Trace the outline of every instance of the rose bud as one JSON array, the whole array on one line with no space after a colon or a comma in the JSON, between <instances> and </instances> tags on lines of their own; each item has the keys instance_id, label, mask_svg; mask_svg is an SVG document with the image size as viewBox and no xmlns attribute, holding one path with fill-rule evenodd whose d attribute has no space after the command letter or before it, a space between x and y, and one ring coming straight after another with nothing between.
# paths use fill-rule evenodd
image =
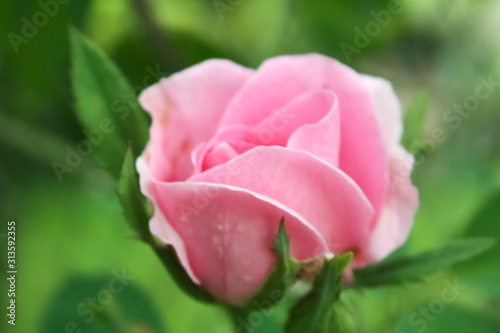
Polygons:
<instances>
[{"instance_id":1,"label":"rose bud","mask_svg":"<svg viewBox=\"0 0 500 333\"><path fill-rule=\"evenodd\" d=\"M307 262L316 257L353 251L353 267L360 267L383 258L403 243L409 233L418 203L418 194L409 177L414 159L399 143L402 133L401 107L390 83L383 79L362 75L333 59L317 54L295 56L281 56L267 60L255 71L226 60L208 60L162 80L144 91L140 97L140 103L152 118L149 143L137 163L142 191L154 205L154 215L150 222L150 229L162 242L173 246L181 263L193 281L204 288L217 299L228 304L242 305L257 292L272 271L276 260L273 250L273 241L283 216L290 241L290 255L298 261Z\"/></svg>"}]
</instances>

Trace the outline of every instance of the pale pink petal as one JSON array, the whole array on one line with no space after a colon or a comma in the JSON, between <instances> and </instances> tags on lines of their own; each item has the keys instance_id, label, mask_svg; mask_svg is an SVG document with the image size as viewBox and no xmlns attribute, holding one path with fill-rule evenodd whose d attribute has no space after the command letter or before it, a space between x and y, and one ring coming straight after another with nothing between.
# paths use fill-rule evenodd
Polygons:
<instances>
[{"instance_id":1,"label":"pale pink petal","mask_svg":"<svg viewBox=\"0 0 500 333\"><path fill-rule=\"evenodd\" d=\"M401 106L390 82L385 79L363 75L365 83L370 92L375 108L375 113L386 148L390 164L387 180L389 184L389 190L373 233L367 247L360 254L357 264L362 265L382 259L404 243L407 238L412 226L414 216L418 206L418 191L412 184L410 176L413 166L413 156L407 152L400 144L403 128Z\"/></svg>"},{"instance_id":2,"label":"pale pink petal","mask_svg":"<svg viewBox=\"0 0 500 333\"><path fill-rule=\"evenodd\" d=\"M374 212L373 208L362 191L353 180L340 170L320 159L306 152L274 146L272 147L257 147L225 163L190 178L190 182L211 182L230 185L243 188L277 201L296 211L325 237L332 252L343 252L353 250L357 250L365 245L368 239Z\"/></svg>"},{"instance_id":3,"label":"pale pink petal","mask_svg":"<svg viewBox=\"0 0 500 333\"><path fill-rule=\"evenodd\" d=\"M306 124L313 124L319 122L335 108L336 100L334 94L330 90L322 89L310 91L296 97L291 100L283 107L274 111L254 125L242 124L237 123L228 125L222 125L216 135L211 141L217 143L225 141L246 141L255 145L273 145L286 146L288 140L293 133Z\"/></svg>"},{"instance_id":4,"label":"pale pink petal","mask_svg":"<svg viewBox=\"0 0 500 333\"><path fill-rule=\"evenodd\" d=\"M213 138L208 142L200 143L194 150L192 154L191 159L197 173L199 173L214 166L222 163L233 157L254 147L256 144L251 143L247 140L252 136L252 130L249 126L235 124L221 128Z\"/></svg>"},{"instance_id":5,"label":"pale pink petal","mask_svg":"<svg viewBox=\"0 0 500 333\"><path fill-rule=\"evenodd\" d=\"M262 120L252 128L252 141L259 145L271 145L286 146L289 141L291 136L300 128L308 124L314 124L320 121L330 113L335 107L336 99L333 93L328 90L321 89L308 92L298 96L290 101L282 108L273 112L267 117ZM328 147L331 143L326 141L322 143ZM340 136L340 130L337 122L337 131Z\"/></svg>"},{"instance_id":6,"label":"pale pink petal","mask_svg":"<svg viewBox=\"0 0 500 333\"><path fill-rule=\"evenodd\" d=\"M330 90L316 90L298 96L281 109L273 112L253 127L247 125L235 124L222 127L213 139L207 144L201 144L194 150L192 158L197 172L201 172L224 162L256 146L269 146L276 145L309 152L336 166L338 162L340 143L340 124L338 107L335 95Z\"/></svg>"},{"instance_id":7,"label":"pale pink petal","mask_svg":"<svg viewBox=\"0 0 500 333\"><path fill-rule=\"evenodd\" d=\"M304 122L302 126L295 131L289 138L286 147L308 152L324 160L334 166L338 166L341 140L340 133L340 115L337 100L334 94L330 92L329 94L323 93L323 97L328 104L328 112L324 114L322 119L314 123L310 123Z\"/></svg>"},{"instance_id":8,"label":"pale pink petal","mask_svg":"<svg viewBox=\"0 0 500 333\"><path fill-rule=\"evenodd\" d=\"M152 153L150 157L151 171L156 179L164 181L186 180L194 171L191 161L191 152L198 143L209 140L216 132L217 125L223 114L231 98L253 72L252 70L242 67L227 60L208 60L171 76L148 88L141 94L139 99L141 104L152 116L152 125L150 131L150 141L147 149Z\"/></svg>"},{"instance_id":9,"label":"pale pink petal","mask_svg":"<svg viewBox=\"0 0 500 333\"><path fill-rule=\"evenodd\" d=\"M163 240L170 240L172 229L181 237L186 246L179 249L185 251L186 260L182 262L187 271L192 271L195 277L194 281L199 281L204 288L221 301L239 305L243 303L256 292L266 280L273 268L275 263L273 244L281 218L285 217L285 227L290 237L291 255L300 261L319 255L326 255L328 251L327 245L321 235L297 214L278 203L243 189L215 184L180 182L166 183L154 182L156 204L170 227L164 229L158 228L156 235Z\"/></svg>"},{"instance_id":10,"label":"pale pink petal","mask_svg":"<svg viewBox=\"0 0 500 333\"><path fill-rule=\"evenodd\" d=\"M210 153L205 155L206 156L202 163L202 169L208 169L218 165L224 163L239 155L235 148L231 146L228 142L221 142L212 147Z\"/></svg>"},{"instance_id":11,"label":"pale pink petal","mask_svg":"<svg viewBox=\"0 0 500 333\"><path fill-rule=\"evenodd\" d=\"M318 55L306 55L304 56L282 56L269 59L263 62L254 75L242 87L231 102L221 124L223 126L236 123L250 125L254 125L271 115L273 111L280 109L296 97L313 90L328 89L328 76L334 60Z\"/></svg>"},{"instance_id":12,"label":"pale pink petal","mask_svg":"<svg viewBox=\"0 0 500 333\"><path fill-rule=\"evenodd\" d=\"M398 146L402 136L403 128L402 115L400 102L393 89L392 84L388 81L382 78L366 75L362 75L365 85L368 89L374 105L374 111L386 149L389 153L393 149Z\"/></svg>"},{"instance_id":13,"label":"pale pink petal","mask_svg":"<svg viewBox=\"0 0 500 333\"><path fill-rule=\"evenodd\" d=\"M185 242L171 224L170 225L161 211L156 197L155 184L153 180L150 168L147 161L142 157L139 157L136 164L137 169L140 176L140 183L141 191L149 200L153 204L154 214L149 223L150 231L159 238L162 242L173 246L175 250L180 262L193 281L197 284L201 283L198 277L194 273L188 260Z\"/></svg>"},{"instance_id":14,"label":"pale pink petal","mask_svg":"<svg viewBox=\"0 0 500 333\"><path fill-rule=\"evenodd\" d=\"M381 212L379 219L366 248L363 249L357 262L357 266L363 266L369 263L381 260L386 256L399 247L405 242L410 232L415 214L419 204L418 195L418 191L412 184L410 176L413 164L413 156L405 151L403 148L395 149L390 162L390 190Z\"/></svg>"},{"instance_id":15,"label":"pale pink petal","mask_svg":"<svg viewBox=\"0 0 500 333\"><path fill-rule=\"evenodd\" d=\"M349 175L362 189L372 204L378 214L384 202L387 190L385 176L388 169L388 160L377 122L373 113L373 107L369 93L361 76L350 68L333 59L317 54L295 56L283 56L270 59L264 62L254 75L243 85L229 105L220 126L239 123L252 126L270 115L273 111L281 108L294 98L311 90L324 89L332 90L338 98L341 123L341 143L339 163L339 167Z\"/></svg>"}]
</instances>

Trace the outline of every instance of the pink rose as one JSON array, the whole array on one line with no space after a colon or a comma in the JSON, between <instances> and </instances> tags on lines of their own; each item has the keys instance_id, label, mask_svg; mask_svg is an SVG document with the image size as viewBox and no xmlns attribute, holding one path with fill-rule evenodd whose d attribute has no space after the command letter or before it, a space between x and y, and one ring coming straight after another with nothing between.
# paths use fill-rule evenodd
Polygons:
<instances>
[{"instance_id":1,"label":"pink rose","mask_svg":"<svg viewBox=\"0 0 500 333\"><path fill-rule=\"evenodd\" d=\"M209 60L178 73L145 90L140 97L140 102L152 117L149 145L137 162L142 191L154 205L154 216L149 223L152 233L175 248L180 261L194 282L201 285L219 300L232 304L242 304L258 290L272 270L275 260L272 247L282 216L290 238L291 256L300 261L331 253L354 252L354 266L359 267L382 258L402 244L407 238L418 203L418 195L409 177L414 159L399 145L402 129L400 104L389 82L379 78L362 75L333 59L315 54L295 56L282 56L267 60L256 70L245 68L226 60Z\"/></svg>"}]
</instances>

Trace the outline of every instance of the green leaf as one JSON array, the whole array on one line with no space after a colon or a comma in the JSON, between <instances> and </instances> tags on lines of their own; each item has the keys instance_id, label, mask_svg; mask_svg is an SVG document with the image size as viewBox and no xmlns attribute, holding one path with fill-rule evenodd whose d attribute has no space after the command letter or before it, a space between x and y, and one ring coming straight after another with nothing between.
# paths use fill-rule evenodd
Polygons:
<instances>
[{"instance_id":1,"label":"green leaf","mask_svg":"<svg viewBox=\"0 0 500 333\"><path fill-rule=\"evenodd\" d=\"M430 299L414 306L414 313L401 312L401 317L399 321L399 325L391 330L389 330L383 332L412 333L420 332L431 333L441 333L445 332L462 333L470 333L473 326L473 333L489 333L498 332L500 326L499 307L491 300L483 306L471 306L472 302L468 303L457 301L447 305L444 311L436 316L433 314L432 307L440 298L436 298L432 304ZM474 293L467 289L466 293ZM413 320L408 319L412 316Z\"/></svg>"},{"instance_id":2,"label":"green leaf","mask_svg":"<svg viewBox=\"0 0 500 333\"><path fill-rule=\"evenodd\" d=\"M142 151L148 139L148 124L145 112L140 108L134 91L121 72L105 54L95 45L74 29L71 29L72 61L72 81L76 102L76 112L79 119L86 132L86 139L91 145L91 151L95 151L99 158L113 175L118 177L121 168L120 159L124 156L127 144L130 140L135 157Z\"/></svg>"},{"instance_id":3,"label":"green leaf","mask_svg":"<svg viewBox=\"0 0 500 333\"><path fill-rule=\"evenodd\" d=\"M352 259L353 255L351 252L325 261L324 265L320 273L316 278L313 286L313 290L301 300L292 310L288 321L286 325L286 333L336 333L353 332L352 322L346 318L347 315L346 310L340 302L341 283L343 271L348 265Z\"/></svg>"},{"instance_id":4,"label":"green leaf","mask_svg":"<svg viewBox=\"0 0 500 333\"><path fill-rule=\"evenodd\" d=\"M161 316L143 290L137 287L133 273L125 269L115 269L104 275L93 278L78 276L69 279L56 293L49 301L42 314L42 321L37 332L91 332L96 333L139 332L151 332L164 333Z\"/></svg>"},{"instance_id":5,"label":"green leaf","mask_svg":"<svg viewBox=\"0 0 500 333\"><path fill-rule=\"evenodd\" d=\"M124 216L128 223L137 234L139 238L147 244L154 245L153 239L149 229L149 218L144 206L143 197L140 191L138 176L135 167L134 160L131 148L129 147L126 152L125 158L122 169L119 181L117 194L122 210Z\"/></svg>"},{"instance_id":6,"label":"green leaf","mask_svg":"<svg viewBox=\"0 0 500 333\"><path fill-rule=\"evenodd\" d=\"M380 262L358 270L354 270L354 287L374 287L388 285L398 285L413 282L418 282L422 281L424 277L444 270L451 266L469 259L485 251L493 246L497 241L490 238L476 238L457 241L437 249L431 250L415 256L408 256L396 258L389 258Z\"/></svg>"},{"instance_id":7,"label":"green leaf","mask_svg":"<svg viewBox=\"0 0 500 333\"><path fill-rule=\"evenodd\" d=\"M414 142L420 138L423 128L424 121L428 106L428 92L424 90L417 94L417 95L411 103L404 115L404 129L403 136L401 140L402 145L409 151L415 150Z\"/></svg>"},{"instance_id":8,"label":"green leaf","mask_svg":"<svg viewBox=\"0 0 500 333\"><path fill-rule=\"evenodd\" d=\"M289 253L290 241L285 229L284 218L282 218L274 242L274 250L277 260L275 268L259 292L254 296L250 302L250 306L253 304L259 304L259 307L270 307L276 305L283 297L287 289L294 280L296 274L300 267L300 265L292 260Z\"/></svg>"},{"instance_id":9,"label":"green leaf","mask_svg":"<svg viewBox=\"0 0 500 333\"><path fill-rule=\"evenodd\" d=\"M460 275L469 284L474 284L475 288L483 289L490 298L495 294L500 303L500 285L498 282L500 279L500 271L498 268L498 261L500 257L500 245L495 247L477 257L472 261L454 267L454 272ZM489 196L473 216L467 229L464 234L465 237L493 237L500 241L500 212L500 191L497 190Z\"/></svg>"}]
</instances>

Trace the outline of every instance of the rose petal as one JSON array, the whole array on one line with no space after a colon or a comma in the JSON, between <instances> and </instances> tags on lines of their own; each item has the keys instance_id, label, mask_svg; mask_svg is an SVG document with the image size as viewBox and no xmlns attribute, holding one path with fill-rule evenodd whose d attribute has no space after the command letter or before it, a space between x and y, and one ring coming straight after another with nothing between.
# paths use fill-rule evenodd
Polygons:
<instances>
[{"instance_id":1,"label":"rose petal","mask_svg":"<svg viewBox=\"0 0 500 333\"><path fill-rule=\"evenodd\" d=\"M292 255L301 261L328 251L321 236L303 222L299 216L294 216L283 207L258 197L248 191L211 184L179 183L156 184L159 206L166 218L179 233L187 245L187 255L194 274L198 277L205 288L219 299L232 304L241 304L259 289L270 273L275 263L275 257L272 250L280 219L285 217L287 231L290 235ZM186 214L179 213L184 207Z\"/></svg>"},{"instance_id":2,"label":"rose petal","mask_svg":"<svg viewBox=\"0 0 500 333\"><path fill-rule=\"evenodd\" d=\"M140 176L140 184L141 192L149 199L153 206L154 212L153 216L149 222L151 233L159 237L162 242L173 246L179 259L179 260L192 280L197 284L201 283L198 277L194 273L188 261L186 248L183 240L179 234L165 218L159 207L156 197L155 183L152 176L150 168L147 162L143 157L139 157L136 163L136 167Z\"/></svg>"},{"instance_id":3,"label":"rose petal","mask_svg":"<svg viewBox=\"0 0 500 333\"><path fill-rule=\"evenodd\" d=\"M273 244L281 218L284 217L286 229L290 239L290 251L292 256L298 260L305 260L318 255L329 255L328 246L322 236L299 215L280 203L243 189L217 184L178 182L165 183L148 178L148 167L144 159L138 159L138 166L141 176L141 188L144 194L151 199L155 207L155 216L150 222L151 231L165 243L173 245L180 261L195 283L200 284L219 300L232 304L240 305L256 292L265 281L274 266L275 260Z\"/></svg>"},{"instance_id":4,"label":"rose petal","mask_svg":"<svg viewBox=\"0 0 500 333\"><path fill-rule=\"evenodd\" d=\"M291 135L301 127L307 124L313 124L322 120L334 107L336 103L335 95L329 90L322 89L308 92L298 96L292 100L283 107L262 120L252 128L254 141L258 145L273 145L286 146L289 140Z\"/></svg>"},{"instance_id":5,"label":"rose petal","mask_svg":"<svg viewBox=\"0 0 500 333\"><path fill-rule=\"evenodd\" d=\"M390 165L390 190L386 201L381 212L379 219L366 248L360 254L357 266L363 266L372 262L379 261L403 244L406 240L410 232L415 214L419 204L418 195L418 191L413 185L411 181L410 175L413 165L413 156L400 147L392 158Z\"/></svg>"},{"instance_id":6,"label":"rose petal","mask_svg":"<svg viewBox=\"0 0 500 333\"><path fill-rule=\"evenodd\" d=\"M357 265L362 266L382 259L405 242L411 229L415 213L418 207L418 191L412 184L410 176L413 165L413 156L407 152L400 144L403 128L401 106L390 82L385 79L364 75L365 84L369 90L375 107L375 113L389 157L389 190L376 225L368 245L358 257Z\"/></svg>"},{"instance_id":7,"label":"rose petal","mask_svg":"<svg viewBox=\"0 0 500 333\"><path fill-rule=\"evenodd\" d=\"M400 145L399 143L401 139L403 130L402 122L401 105L394 91L390 82L382 78L366 75L362 75L365 85L368 89L374 105L374 113L377 120L384 143L388 152Z\"/></svg>"},{"instance_id":8,"label":"rose petal","mask_svg":"<svg viewBox=\"0 0 500 333\"><path fill-rule=\"evenodd\" d=\"M388 167L388 160L376 119L373 113L373 107L369 93L361 76L350 68L333 59L317 54L295 56L283 56L270 59L264 62L253 76L243 85L229 105L220 126L239 123L252 126L286 104L295 97L312 90L323 89L332 90L338 98L341 123L341 144L339 162L339 167L349 175L363 190L378 214L385 199L387 188L385 177Z\"/></svg>"},{"instance_id":9,"label":"rose petal","mask_svg":"<svg viewBox=\"0 0 500 333\"><path fill-rule=\"evenodd\" d=\"M321 106L326 109L328 105L328 110L319 121L313 123L303 122L303 125L294 132L289 138L286 147L308 152L324 160L334 166L338 166L339 160L341 137L340 138L341 124L340 115L336 96L331 92L323 92L322 99L325 104Z\"/></svg>"},{"instance_id":10,"label":"rose petal","mask_svg":"<svg viewBox=\"0 0 500 333\"><path fill-rule=\"evenodd\" d=\"M150 87L141 94L139 99L141 104L152 116L152 125L150 131L150 139L148 150L154 152L150 157L152 172L156 179L164 181L186 180L193 172L193 168L190 155L195 146L200 142L207 141L214 135L218 124L231 98L253 72L252 70L245 68L226 60L208 60L162 80L157 84Z\"/></svg>"},{"instance_id":11,"label":"rose petal","mask_svg":"<svg viewBox=\"0 0 500 333\"><path fill-rule=\"evenodd\" d=\"M217 134L208 144L202 143L194 150L192 157L197 173L201 172L227 161L235 156L236 152L242 153L256 146L267 146L276 145L309 152L335 166L338 165L338 161L340 145L340 123L338 106L335 95L330 90L316 90L299 96L280 109L276 111L253 127L237 124L226 126L220 129Z\"/></svg>"},{"instance_id":12,"label":"rose petal","mask_svg":"<svg viewBox=\"0 0 500 333\"><path fill-rule=\"evenodd\" d=\"M192 177L188 181L197 182L210 182L230 185L246 189L277 201L296 211L325 237L332 252L355 250L365 245L368 238L374 213L372 206L356 183L340 170L308 153L274 146L272 147L257 147L223 164Z\"/></svg>"},{"instance_id":13,"label":"rose petal","mask_svg":"<svg viewBox=\"0 0 500 333\"><path fill-rule=\"evenodd\" d=\"M208 142L200 143L193 151L191 159L197 173L201 173L205 170L222 163L239 154L255 146L256 145L246 141L251 135L251 128L244 125L230 125L219 130L215 137L214 137ZM217 148L222 145L223 150Z\"/></svg>"}]
</instances>

